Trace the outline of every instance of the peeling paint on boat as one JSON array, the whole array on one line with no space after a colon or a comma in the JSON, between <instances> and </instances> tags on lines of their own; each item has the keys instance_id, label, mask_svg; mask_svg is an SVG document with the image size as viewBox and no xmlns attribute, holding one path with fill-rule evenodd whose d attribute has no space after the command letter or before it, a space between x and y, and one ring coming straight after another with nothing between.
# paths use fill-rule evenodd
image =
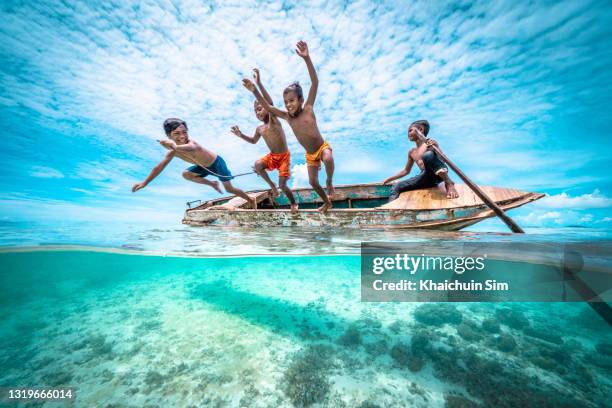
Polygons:
<instances>
[{"instance_id":1,"label":"peeling paint on boat","mask_svg":"<svg viewBox=\"0 0 612 408\"><path fill-rule=\"evenodd\" d=\"M195 208L187 209L182 223L193 225L268 227L287 226L366 228L423 228L449 230L458 230L495 215L485 204L471 196L465 186L456 185L465 197L463 199L447 200L439 188L402 193L398 201L370 208L351 208L360 202L385 202L390 193L390 187L379 184L337 186L334 206L347 206L343 208L334 208L322 214L314 209L302 209L295 214L286 208L267 208L255 210L246 209L246 202L237 198L227 197L208 201ZM543 194L493 187L484 187L496 202L504 209L514 208L542 198ZM322 201L312 189L295 189L294 193L297 202L302 205L319 205ZM284 195L276 199L273 203L265 190L248 192L264 205L287 206L289 202ZM391 208L403 205L406 208Z\"/></svg>"}]
</instances>

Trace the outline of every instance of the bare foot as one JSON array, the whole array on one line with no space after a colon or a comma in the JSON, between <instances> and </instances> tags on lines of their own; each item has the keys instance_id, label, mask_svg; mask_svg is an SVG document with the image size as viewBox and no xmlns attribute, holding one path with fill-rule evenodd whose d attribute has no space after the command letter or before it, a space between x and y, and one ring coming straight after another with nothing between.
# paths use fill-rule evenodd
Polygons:
<instances>
[{"instance_id":1,"label":"bare foot","mask_svg":"<svg viewBox=\"0 0 612 408\"><path fill-rule=\"evenodd\" d=\"M335 195L335 190L331 181L329 179L326 184L327 188L327 193L330 199L332 199Z\"/></svg>"},{"instance_id":2,"label":"bare foot","mask_svg":"<svg viewBox=\"0 0 612 408\"><path fill-rule=\"evenodd\" d=\"M280 197L280 193L276 187L273 187L271 190L271 194L273 198L277 198Z\"/></svg>"},{"instance_id":3,"label":"bare foot","mask_svg":"<svg viewBox=\"0 0 612 408\"><path fill-rule=\"evenodd\" d=\"M292 204L291 207L291 213L294 214L298 213L298 209L299 209L297 202L296 204Z\"/></svg>"},{"instance_id":4,"label":"bare foot","mask_svg":"<svg viewBox=\"0 0 612 408\"><path fill-rule=\"evenodd\" d=\"M223 192L220 187L220 183L217 181L211 181L212 184L211 185L213 188L221 194L223 194Z\"/></svg>"},{"instance_id":5,"label":"bare foot","mask_svg":"<svg viewBox=\"0 0 612 408\"><path fill-rule=\"evenodd\" d=\"M446 197L446 198L451 199L457 198L460 196L455 188L454 183L450 182L445 182L445 187L447 192Z\"/></svg>"},{"instance_id":6,"label":"bare foot","mask_svg":"<svg viewBox=\"0 0 612 408\"><path fill-rule=\"evenodd\" d=\"M317 209L318 212L324 213L331 208L332 208L332 204L331 201L327 201L329 202L324 202L322 206Z\"/></svg>"}]
</instances>

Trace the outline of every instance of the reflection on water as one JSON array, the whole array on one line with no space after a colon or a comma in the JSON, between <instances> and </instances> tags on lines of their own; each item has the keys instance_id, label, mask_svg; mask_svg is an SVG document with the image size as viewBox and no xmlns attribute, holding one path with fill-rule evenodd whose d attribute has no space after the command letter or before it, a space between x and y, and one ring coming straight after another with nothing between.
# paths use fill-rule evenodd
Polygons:
<instances>
[{"instance_id":1,"label":"reflection on water","mask_svg":"<svg viewBox=\"0 0 612 408\"><path fill-rule=\"evenodd\" d=\"M180 225L164 225L124 224L108 222L92 223L71 223L47 225L9 222L0 222L0 246L77 245L118 248L169 253L183 253L210 256L221 255L284 254L346 254L359 252L361 242L370 241L423 242L445 240L460 241L507 242L525 242L543 240L562 242L612 238L612 231L583 228L545 229L527 230L527 234L472 232L455 232L416 230L376 229L357 230L353 229L298 228L286 227L275 228L215 227L196 227Z\"/></svg>"}]
</instances>

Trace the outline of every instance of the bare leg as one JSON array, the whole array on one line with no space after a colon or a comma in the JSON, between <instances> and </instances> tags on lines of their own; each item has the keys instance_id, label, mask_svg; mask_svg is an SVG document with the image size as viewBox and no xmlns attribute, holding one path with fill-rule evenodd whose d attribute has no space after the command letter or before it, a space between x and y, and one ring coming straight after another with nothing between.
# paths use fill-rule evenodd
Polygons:
<instances>
[{"instance_id":1,"label":"bare leg","mask_svg":"<svg viewBox=\"0 0 612 408\"><path fill-rule=\"evenodd\" d=\"M272 196L275 198L279 197L280 195L277 188L273 182L270 178L265 168L265 164L261 161L257 160L255 164L254 168L257 174L260 176L269 184L271 188Z\"/></svg>"},{"instance_id":2,"label":"bare leg","mask_svg":"<svg viewBox=\"0 0 612 408\"><path fill-rule=\"evenodd\" d=\"M332 203L322 187L320 185L318 180L318 176L319 168L315 166L307 166L308 171L309 179L310 184L318 195L322 198L323 202L322 206L317 209L321 212L325 212L332 207Z\"/></svg>"},{"instance_id":3,"label":"bare leg","mask_svg":"<svg viewBox=\"0 0 612 408\"><path fill-rule=\"evenodd\" d=\"M222 181L223 185L225 189L228 193L234 194L244 199L248 202L252 204L251 205L253 209L257 209L257 204L256 200L250 197L242 190L233 186L230 181Z\"/></svg>"},{"instance_id":4,"label":"bare leg","mask_svg":"<svg viewBox=\"0 0 612 408\"><path fill-rule=\"evenodd\" d=\"M324 163L327 177L326 182L327 192L332 200L335 195L335 190L333 186L334 161L331 149L325 149L322 154L321 158L323 163Z\"/></svg>"},{"instance_id":5,"label":"bare leg","mask_svg":"<svg viewBox=\"0 0 612 408\"><path fill-rule=\"evenodd\" d=\"M208 185L209 186L213 188L217 191L222 194L223 192L221 189L218 181L212 181L200 176L199 174L190 172L188 171L184 171L183 173L183 177L187 180L200 184Z\"/></svg>"},{"instance_id":6,"label":"bare leg","mask_svg":"<svg viewBox=\"0 0 612 408\"><path fill-rule=\"evenodd\" d=\"M457 198L460 196L455 188L454 183L450 178L448 174L448 170L446 169L441 169L437 174L439 177L443 179L447 193L446 198L451 199Z\"/></svg>"},{"instance_id":7,"label":"bare leg","mask_svg":"<svg viewBox=\"0 0 612 408\"><path fill-rule=\"evenodd\" d=\"M291 212L295 214L298 210L298 206L296 202L293 194L291 190L287 185L287 183L288 177L280 176L279 177L279 185L282 191L285 193L291 204Z\"/></svg>"}]
</instances>

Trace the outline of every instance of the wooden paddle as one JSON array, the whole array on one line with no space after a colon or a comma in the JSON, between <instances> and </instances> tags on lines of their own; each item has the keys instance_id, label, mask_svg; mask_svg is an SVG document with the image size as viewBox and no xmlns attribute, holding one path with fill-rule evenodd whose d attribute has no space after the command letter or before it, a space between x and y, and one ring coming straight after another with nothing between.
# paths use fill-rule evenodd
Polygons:
<instances>
[{"instance_id":1,"label":"wooden paddle","mask_svg":"<svg viewBox=\"0 0 612 408\"><path fill-rule=\"evenodd\" d=\"M483 190L482 190L465 175L435 144L430 146L439 157L451 168L480 199L515 233L525 233L494 201L489 198ZM418 137L423 143L427 143L427 138L417 129L415 129Z\"/></svg>"}]
</instances>

